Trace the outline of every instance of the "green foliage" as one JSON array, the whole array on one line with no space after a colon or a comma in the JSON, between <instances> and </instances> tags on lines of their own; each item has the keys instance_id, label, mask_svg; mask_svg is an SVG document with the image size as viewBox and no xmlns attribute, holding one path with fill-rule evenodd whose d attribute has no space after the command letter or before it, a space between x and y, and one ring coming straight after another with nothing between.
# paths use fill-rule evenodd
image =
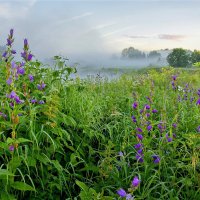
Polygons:
<instances>
[{"instance_id":1,"label":"green foliage","mask_svg":"<svg viewBox=\"0 0 200 200\"><path fill-rule=\"evenodd\" d=\"M199 63L200 61L200 51L196 50L194 50L191 55L191 61L194 65L194 63Z\"/></svg>"},{"instance_id":2,"label":"green foliage","mask_svg":"<svg viewBox=\"0 0 200 200\"><path fill-rule=\"evenodd\" d=\"M115 80L100 79L96 77L90 79L70 78L70 74L76 70L68 66L65 58L56 56L54 68L44 66L38 61L29 61L24 64L25 73L20 75L9 86L6 82L11 72L11 63L5 59L0 66L0 107L0 185L0 199L5 200L23 199L38 200L80 199L85 200L121 199L117 194L117 189L122 188L133 195L137 199L188 199L195 200L200 198L200 172L199 157L200 143L199 128L200 124L198 98L197 91L200 85L199 70L188 70L169 68L150 69L130 72ZM140 142L136 136L138 127L142 128L143 140L143 163L136 159L137 149L133 146ZM18 104L8 95L14 90L23 102ZM138 187L133 187L131 182L136 175L141 181ZM152 158L155 154L161 156L158 164L154 163ZM157 127L162 120L165 127L163 132ZM43 100L45 104L33 103L31 99ZM37 84L45 83L46 85L42 90L38 89ZM153 130L147 131L147 125L150 121ZM138 107L134 110L132 106L133 102L138 102ZM34 81L30 81L28 74L34 75ZM130 117L134 115L137 120L135 124ZM150 110L146 109L146 104L150 104ZM173 140L168 142L166 134ZM153 109L157 109L158 113L152 113ZM177 127L172 126L176 123Z\"/></svg>"},{"instance_id":3,"label":"green foliage","mask_svg":"<svg viewBox=\"0 0 200 200\"><path fill-rule=\"evenodd\" d=\"M188 67L190 63L190 55L188 51L184 49L180 48L176 48L167 56L167 60L170 66L175 67Z\"/></svg>"}]
</instances>

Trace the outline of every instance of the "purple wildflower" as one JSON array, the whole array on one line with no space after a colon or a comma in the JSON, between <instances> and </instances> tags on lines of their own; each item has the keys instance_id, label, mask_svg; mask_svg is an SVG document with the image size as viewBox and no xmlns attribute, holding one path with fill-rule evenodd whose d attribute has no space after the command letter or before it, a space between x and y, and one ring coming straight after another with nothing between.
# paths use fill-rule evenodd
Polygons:
<instances>
[{"instance_id":1,"label":"purple wildflower","mask_svg":"<svg viewBox=\"0 0 200 200\"><path fill-rule=\"evenodd\" d=\"M196 103L196 105L200 105L200 98L199 98Z\"/></svg>"},{"instance_id":2,"label":"purple wildflower","mask_svg":"<svg viewBox=\"0 0 200 200\"><path fill-rule=\"evenodd\" d=\"M172 142L172 138L168 136L170 135L166 134L166 138L168 142Z\"/></svg>"},{"instance_id":3,"label":"purple wildflower","mask_svg":"<svg viewBox=\"0 0 200 200\"><path fill-rule=\"evenodd\" d=\"M146 117L150 117L150 113L148 113L147 112Z\"/></svg>"},{"instance_id":4,"label":"purple wildflower","mask_svg":"<svg viewBox=\"0 0 200 200\"><path fill-rule=\"evenodd\" d=\"M142 108L140 111L140 113L141 115L144 111Z\"/></svg>"},{"instance_id":5,"label":"purple wildflower","mask_svg":"<svg viewBox=\"0 0 200 200\"><path fill-rule=\"evenodd\" d=\"M143 136L140 134L136 134L136 135L139 140L143 140Z\"/></svg>"},{"instance_id":6,"label":"purple wildflower","mask_svg":"<svg viewBox=\"0 0 200 200\"><path fill-rule=\"evenodd\" d=\"M15 96L15 100L17 104L19 104L23 103L23 101L22 99L21 101L19 96Z\"/></svg>"},{"instance_id":7,"label":"purple wildflower","mask_svg":"<svg viewBox=\"0 0 200 200\"><path fill-rule=\"evenodd\" d=\"M158 155L154 155L151 157L155 160L153 161L156 165L157 164L160 162L160 157Z\"/></svg>"},{"instance_id":8,"label":"purple wildflower","mask_svg":"<svg viewBox=\"0 0 200 200\"><path fill-rule=\"evenodd\" d=\"M137 149L141 148L142 146L142 144L140 143L136 144L133 146Z\"/></svg>"},{"instance_id":9,"label":"purple wildflower","mask_svg":"<svg viewBox=\"0 0 200 200\"><path fill-rule=\"evenodd\" d=\"M152 130L152 126L150 124L148 127L147 125L147 130L150 131Z\"/></svg>"},{"instance_id":10,"label":"purple wildflower","mask_svg":"<svg viewBox=\"0 0 200 200\"><path fill-rule=\"evenodd\" d=\"M137 127L139 128L136 128L136 131L142 133L143 132L141 128Z\"/></svg>"},{"instance_id":11,"label":"purple wildflower","mask_svg":"<svg viewBox=\"0 0 200 200\"><path fill-rule=\"evenodd\" d=\"M11 46L13 41L11 39L7 39L7 46Z\"/></svg>"},{"instance_id":12,"label":"purple wildflower","mask_svg":"<svg viewBox=\"0 0 200 200\"><path fill-rule=\"evenodd\" d=\"M200 126L199 127L198 125L197 130L200 134Z\"/></svg>"},{"instance_id":13,"label":"purple wildflower","mask_svg":"<svg viewBox=\"0 0 200 200\"><path fill-rule=\"evenodd\" d=\"M139 149L138 151L137 149L137 153L140 155L142 155L143 151L143 149Z\"/></svg>"},{"instance_id":14,"label":"purple wildflower","mask_svg":"<svg viewBox=\"0 0 200 200\"><path fill-rule=\"evenodd\" d=\"M135 110L138 106L138 103L136 102L135 101L132 105L132 106Z\"/></svg>"},{"instance_id":15,"label":"purple wildflower","mask_svg":"<svg viewBox=\"0 0 200 200\"><path fill-rule=\"evenodd\" d=\"M6 58L7 54L6 50L2 55L2 57Z\"/></svg>"},{"instance_id":16,"label":"purple wildflower","mask_svg":"<svg viewBox=\"0 0 200 200\"><path fill-rule=\"evenodd\" d=\"M28 75L30 82L33 82L34 80L34 76L30 74Z\"/></svg>"},{"instance_id":17,"label":"purple wildflower","mask_svg":"<svg viewBox=\"0 0 200 200\"><path fill-rule=\"evenodd\" d=\"M35 104L33 103L37 103L37 100L36 99L32 99L31 102L31 103Z\"/></svg>"},{"instance_id":18,"label":"purple wildflower","mask_svg":"<svg viewBox=\"0 0 200 200\"><path fill-rule=\"evenodd\" d=\"M31 61L33 56L33 55L29 53L27 59L29 61Z\"/></svg>"},{"instance_id":19,"label":"purple wildflower","mask_svg":"<svg viewBox=\"0 0 200 200\"><path fill-rule=\"evenodd\" d=\"M175 123L172 124L173 128L177 128L177 124Z\"/></svg>"},{"instance_id":20,"label":"purple wildflower","mask_svg":"<svg viewBox=\"0 0 200 200\"><path fill-rule=\"evenodd\" d=\"M177 78L177 75L173 75L172 78L175 82Z\"/></svg>"},{"instance_id":21,"label":"purple wildflower","mask_svg":"<svg viewBox=\"0 0 200 200\"><path fill-rule=\"evenodd\" d=\"M145 105L145 107L148 111L150 109L150 105L146 104L148 105Z\"/></svg>"},{"instance_id":22,"label":"purple wildflower","mask_svg":"<svg viewBox=\"0 0 200 200\"><path fill-rule=\"evenodd\" d=\"M16 54L16 50L11 50L12 55L13 54Z\"/></svg>"},{"instance_id":23,"label":"purple wildflower","mask_svg":"<svg viewBox=\"0 0 200 200\"><path fill-rule=\"evenodd\" d=\"M8 94L8 98L13 99L17 96L15 92L16 91L12 91L10 94L9 96Z\"/></svg>"},{"instance_id":24,"label":"purple wildflower","mask_svg":"<svg viewBox=\"0 0 200 200\"><path fill-rule=\"evenodd\" d=\"M12 39L13 35L14 30L12 29L10 29L10 36Z\"/></svg>"},{"instance_id":25,"label":"purple wildflower","mask_svg":"<svg viewBox=\"0 0 200 200\"><path fill-rule=\"evenodd\" d=\"M153 108L152 113L157 113L159 111L155 109L154 110Z\"/></svg>"},{"instance_id":26,"label":"purple wildflower","mask_svg":"<svg viewBox=\"0 0 200 200\"><path fill-rule=\"evenodd\" d=\"M9 85L11 85L12 81L12 78L11 77L7 79L6 83Z\"/></svg>"},{"instance_id":27,"label":"purple wildflower","mask_svg":"<svg viewBox=\"0 0 200 200\"><path fill-rule=\"evenodd\" d=\"M143 163L144 162L143 157L142 155L138 154L136 154L136 158L138 162Z\"/></svg>"},{"instance_id":28,"label":"purple wildflower","mask_svg":"<svg viewBox=\"0 0 200 200\"><path fill-rule=\"evenodd\" d=\"M27 53L25 51L21 53L21 57L25 59L26 59Z\"/></svg>"},{"instance_id":29,"label":"purple wildflower","mask_svg":"<svg viewBox=\"0 0 200 200\"><path fill-rule=\"evenodd\" d=\"M200 90L199 88L197 93L200 98Z\"/></svg>"},{"instance_id":30,"label":"purple wildflower","mask_svg":"<svg viewBox=\"0 0 200 200\"><path fill-rule=\"evenodd\" d=\"M135 176L132 182L132 186L134 187L138 187L141 181L139 180L137 176Z\"/></svg>"},{"instance_id":31,"label":"purple wildflower","mask_svg":"<svg viewBox=\"0 0 200 200\"><path fill-rule=\"evenodd\" d=\"M24 47L27 48L28 46L28 41L25 37L24 42Z\"/></svg>"},{"instance_id":32,"label":"purple wildflower","mask_svg":"<svg viewBox=\"0 0 200 200\"><path fill-rule=\"evenodd\" d=\"M118 190L117 189L117 194L121 197L126 197L127 194L125 190L121 188Z\"/></svg>"},{"instance_id":33,"label":"purple wildflower","mask_svg":"<svg viewBox=\"0 0 200 200\"><path fill-rule=\"evenodd\" d=\"M25 71L25 69L20 67L17 69L17 73L23 75L24 75Z\"/></svg>"},{"instance_id":34,"label":"purple wildflower","mask_svg":"<svg viewBox=\"0 0 200 200\"><path fill-rule=\"evenodd\" d=\"M13 145L10 145L9 148L10 151L14 151L14 149L15 149Z\"/></svg>"}]
</instances>

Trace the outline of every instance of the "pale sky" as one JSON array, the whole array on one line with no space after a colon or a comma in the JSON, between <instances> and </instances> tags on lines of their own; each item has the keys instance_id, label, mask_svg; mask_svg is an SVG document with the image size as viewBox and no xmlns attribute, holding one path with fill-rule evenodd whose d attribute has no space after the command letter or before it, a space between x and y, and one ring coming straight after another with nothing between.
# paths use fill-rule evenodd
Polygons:
<instances>
[{"instance_id":1,"label":"pale sky","mask_svg":"<svg viewBox=\"0 0 200 200\"><path fill-rule=\"evenodd\" d=\"M14 27L15 45L16 50L20 53L23 46L23 39L28 38L32 52L40 59L58 54L68 55L67 56L84 54L98 55L98 54L119 52L124 48L131 46L145 51L152 50L180 47L193 50L200 49L200 1L196 0L167 0L169 1L161 0L132 0L127 1L123 0L106 0L102 1L98 0L89 1L81 0L70 1L48 0L0 0L0 45L5 44L7 35L10 29Z\"/></svg>"}]
</instances>

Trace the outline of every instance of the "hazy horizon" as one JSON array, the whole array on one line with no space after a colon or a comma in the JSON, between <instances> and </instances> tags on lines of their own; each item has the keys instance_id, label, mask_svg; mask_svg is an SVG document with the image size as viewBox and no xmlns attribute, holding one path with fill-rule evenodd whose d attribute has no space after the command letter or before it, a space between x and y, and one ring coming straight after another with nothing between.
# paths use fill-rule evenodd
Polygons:
<instances>
[{"instance_id":1,"label":"hazy horizon","mask_svg":"<svg viewBox=\"0 0 200 200\"><path fill-rule=\"evenodd\" d=\"M92 1L80 1L30 0L12 0L4 1L0 0L0 45L4 45L10 28L14 28L14 32L15 42L14 47L19 54L22 50L24 38L28 38L31 49L36 58L41 59L49 58L55 55L61 54L69 58L75 58L81 55L83 58L91 56L93 58L104 55L120 54L123 49L132 46L143 51L157 50L166 48L171 49L179 47L192 50L199 49L200 39L200 29L197 22L200 18L200 1L184 1L176 0L166 1L162 0L156 1L152 0L140 1L111 1L107 0L101 1L96 0Z\"/></svg>"}]
</instances>

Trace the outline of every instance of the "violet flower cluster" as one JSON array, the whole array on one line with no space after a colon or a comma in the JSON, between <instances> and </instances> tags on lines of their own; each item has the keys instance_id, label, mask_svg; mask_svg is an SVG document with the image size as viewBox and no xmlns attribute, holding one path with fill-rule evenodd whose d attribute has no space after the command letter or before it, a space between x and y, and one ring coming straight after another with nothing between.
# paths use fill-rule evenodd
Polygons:
<instances>
[{"instance_id":1,"label":"violet flower cluster","mask_svg":"<svg viewBox=\"0 0 200 200\"><path fill-rule=\"evenodd\" d=\"M117 190L117 194L122 198L126 198L126 200L132 200L135 198L131 195L133 194L127 193L123 188L119 188L121 189ZM131 185L131 189L129 190L133 190L133 191L138 188L141 181L137 176L135 176L132 181Z\"/></svg>"}]
</instances>

